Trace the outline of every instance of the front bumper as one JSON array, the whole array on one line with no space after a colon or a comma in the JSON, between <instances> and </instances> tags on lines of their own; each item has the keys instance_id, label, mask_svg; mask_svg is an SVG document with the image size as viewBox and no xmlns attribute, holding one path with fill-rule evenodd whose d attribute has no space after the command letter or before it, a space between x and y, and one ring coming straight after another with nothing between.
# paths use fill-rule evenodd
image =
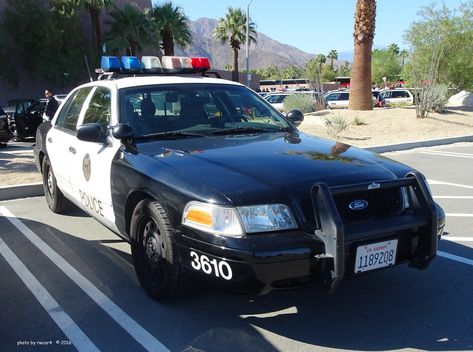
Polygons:
<instances>
[{"instance_id":1,"label":"front bumper","mask_svg":"<svg viewBox=\"0 0 473 352\"><path fill-rule=\"evenodd\" d=\"M325 184L319 183L313 186L312 197L314 209L317 209L318 228L312 233L300 231L289 231L282 233L263 234L246 238L248 244L243 248L231 248L199 240L189 234L181 234L177 237L177 247L182 265L196 276L214 285L240 292L264 294L272 290L303 285L309 283L321 283L327 290L332 290L346 277L361 275L355 272L356 251L359 246L397 239L397 251L395 265L408 262L410 266L420 269L426 268L437 254L438 236L442 233L445 220L443 210L434 203L421 174L411 173L403 179L380 182L381 188L406 187L410 189L411 205L410 210L400 215L352 224L344 224L334 203L332 195L338 192L356 192L362 189L368 189L369 184L361 184L330 188Z\"/></svg>"}]
</instances>

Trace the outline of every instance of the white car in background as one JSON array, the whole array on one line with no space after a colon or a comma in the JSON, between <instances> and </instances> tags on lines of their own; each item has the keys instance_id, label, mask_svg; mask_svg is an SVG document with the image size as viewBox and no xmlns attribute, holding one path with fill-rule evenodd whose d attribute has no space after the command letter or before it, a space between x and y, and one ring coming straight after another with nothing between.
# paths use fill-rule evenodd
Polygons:
<instances>
[{"instance_id":1,"label":"white car in background","mask_svg":"<svg viewBox=\"0 0 473 352\"><path fill-rule=\"evenodd\" d=\"M326 108L348 108L349 100L349 92L347 91L331 91L333 92L329 92L324 96L326 104Z\"/></svg>"},{"instance_id":2,"label":"white car in background","mask_svg":"<svg viewBox=\"0 0 473 352\"><path fill-rule=\"evenodd\" d=\"M264 99L279 111L283 111L284 109L284 101L286 97L293 94L294 93L272 93L264 97Z\"/></svg>"},{"instance_id":3,"label":"white car in background","mask_svg":"<svg viewBox=\"0 0 473 352\"><path fill-rule=\"evenodd\" d=\"M380 92L385 102L385 106L390 106L398 104L404 104L413 105L414 103L414 98L412 94L409 90L405 89L387 89L389 90L384 90Z\"/></svg>"}]
</instances>

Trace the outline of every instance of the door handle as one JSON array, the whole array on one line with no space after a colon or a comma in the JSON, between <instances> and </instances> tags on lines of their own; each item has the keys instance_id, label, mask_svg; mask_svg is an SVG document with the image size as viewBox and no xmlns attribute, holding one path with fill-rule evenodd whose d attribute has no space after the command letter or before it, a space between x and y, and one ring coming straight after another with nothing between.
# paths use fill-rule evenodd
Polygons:
<instances>
[{"instance_id":1,"label":"door handle","mask_svg":"<svg viewBox=\"0 0 473 352\"><path fill-rule=\"evenodd\" d=\"M69 152L70 152L75 155L76 153L76 149L72 147L69 147Z\"/></svg>"},{"instance_id":2,"label":"door handle","mask_svg":"<svg viewBox=\"0 0 473 352\"><path fill-rule=\"evenodd\" d=\"M49 143L52 143L53 141L51 137L48 137L47 140Z\"/></svg>"}]
</instances>

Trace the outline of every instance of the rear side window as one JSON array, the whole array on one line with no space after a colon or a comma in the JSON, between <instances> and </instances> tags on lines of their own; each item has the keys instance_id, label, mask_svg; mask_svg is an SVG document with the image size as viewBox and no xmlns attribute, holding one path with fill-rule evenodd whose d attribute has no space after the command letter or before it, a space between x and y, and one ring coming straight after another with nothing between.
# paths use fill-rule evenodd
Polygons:
<instances>
[{"instance_id":1,"label":"rear side window","mask_svg":"<svg viewBox=\"0 0 473 352\"><path fill-rule=\"evenodd\" d=\"M70 131L75 132L77 127L77 122L83 105L85 100L91 91L92 87L86 87L78 90L66 101L64 107L61 111L56 122L56 127Z\"/></svg>"}]
</instances>

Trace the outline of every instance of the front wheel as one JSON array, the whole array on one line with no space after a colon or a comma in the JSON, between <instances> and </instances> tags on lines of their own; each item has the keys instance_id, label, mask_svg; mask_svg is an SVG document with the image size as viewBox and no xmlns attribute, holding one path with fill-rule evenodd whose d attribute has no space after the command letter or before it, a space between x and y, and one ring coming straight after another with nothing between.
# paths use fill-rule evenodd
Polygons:
<instances>
[{"instance_id":1,"label":"front wheel","mask_svg":"<svg viewBox=\"0 0 473 352\"><path fill-rule=\"evenodd\" d=\"M172 232L172 227L166 212L157 201L149 199L145 199L138 204L134 211L131 222L131 236L132 240L131 244L132 256L136 273L141 284L149 296L158 300L162 300L171 299L184 294L190 290L192 285L185 270L180 264L174 239Z\"/></svg>"},{"instance_id":2,"label":"front wheel","mask_svg":"<svg viewBox=\"0 0 473 352\"><path fill-rule=\"evenodd\" d=\"M56 179L53 173L49 159L47 156L44 156L42 163L42 169L43 187L46 200L49 208L55 213L60 214L66 211L71 207L71 203L65 198L63 194L57 186Z\"/></svg>"}]
</instances>

